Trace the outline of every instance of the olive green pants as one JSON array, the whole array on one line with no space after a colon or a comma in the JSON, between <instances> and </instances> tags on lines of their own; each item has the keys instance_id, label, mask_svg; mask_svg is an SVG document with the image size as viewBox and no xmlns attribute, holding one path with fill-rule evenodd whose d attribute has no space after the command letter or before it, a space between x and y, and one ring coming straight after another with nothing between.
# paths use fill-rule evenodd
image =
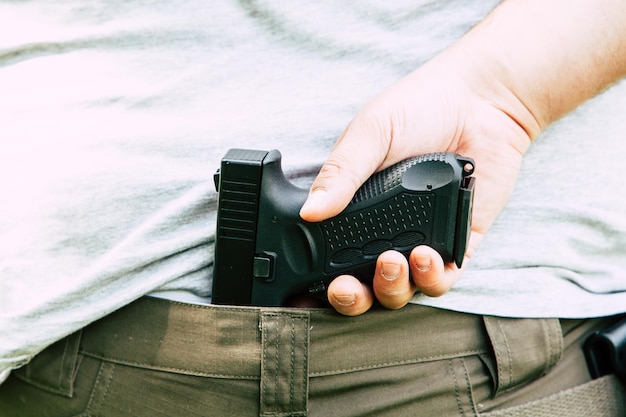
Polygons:
<instances>
[{"instance_id":1,"label":"olive green pants","mask_svg":"<svg viewBox=\"0 0 626 417\"><path fill-rule=\"evenodd\" d=\"M289 416L461 416L498 415L498 411L534 401L591 382L580 346L590 332L607 326L610 320L564 321L553 319L506 319L471 315L412 305L397 311L378 309L350 319L322 309L237 308L183 304L145 297L48 348L25 367L15 372L0 388L0 417L67 417L71 416L108 417Z\"/></svg>"}]
</instances>

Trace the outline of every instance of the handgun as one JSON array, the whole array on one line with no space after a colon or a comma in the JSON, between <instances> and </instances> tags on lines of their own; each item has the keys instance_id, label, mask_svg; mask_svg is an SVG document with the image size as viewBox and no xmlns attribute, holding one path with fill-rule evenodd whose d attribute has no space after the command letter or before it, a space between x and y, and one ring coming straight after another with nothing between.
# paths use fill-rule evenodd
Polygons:
<instances>
[{"instance_id":1,"label":"handgun","mask_svg":"<svg viewBox=\"0 0 626 417\"><path fill-rule=\"evenodd\" d=\"M306 222L298 214L308 195L308 191L293 184L286 178L281 165L282 154L277 150L230 149L223 158L214 178L218 196L218 207L213 274L212 302L216 304L266 306L284 306L292 298L304 295L323 296L330 281L338 275L350 274L365 282L371 282L378 255L388 250L396 250L407 256L416 245L427 245L435 249L446 263L453 262L460 267L464 257L471 227L472 208L475 178L471 176L475 169L474 160L454 153L431 153L404 160L371 176L358 190L347 207L338 215L320 222Z\"/></svg>"}]
</instances>

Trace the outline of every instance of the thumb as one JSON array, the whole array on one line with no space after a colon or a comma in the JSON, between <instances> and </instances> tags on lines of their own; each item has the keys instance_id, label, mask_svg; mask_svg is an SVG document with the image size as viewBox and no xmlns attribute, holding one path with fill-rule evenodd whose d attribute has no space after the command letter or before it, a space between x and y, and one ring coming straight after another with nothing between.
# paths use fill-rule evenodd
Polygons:
<instances>
[{"instance_id":1,"label":"thumb","mask_svg":"<svg viewBox=\"0 0 626 417\"><path fill-rule=\"evenodd\" d=\"M348 204L358 189L381 164L387 154L387 148L383 144L389 140L382 140L382 134L369 129L356 118L348 127L339 140L311 186L310 192L300 212L300 216L306 221L313 222L321 221L339 214Z\"/></svg>"}]
</instances>

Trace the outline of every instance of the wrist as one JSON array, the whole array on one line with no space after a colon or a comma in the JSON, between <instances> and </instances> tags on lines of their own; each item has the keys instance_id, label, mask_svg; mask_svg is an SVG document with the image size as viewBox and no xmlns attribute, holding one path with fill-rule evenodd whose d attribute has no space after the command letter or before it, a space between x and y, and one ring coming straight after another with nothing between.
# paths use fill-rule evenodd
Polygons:
<instances>
[{"instance_id":1,"label":"wrist","mask_svg":"<svg viewBox=\"0 0 626 417\"><path fill-rule=\"evenodd\" d=\"M546 127L626 74L626 24L626 4L619 0L557 0L546 2L539 0L509 0L501 4L482 22L443 54L455 58L454 64L468 85L479 95L492 103L510 117L533 139Z\"/></svg>"}]
</instances>

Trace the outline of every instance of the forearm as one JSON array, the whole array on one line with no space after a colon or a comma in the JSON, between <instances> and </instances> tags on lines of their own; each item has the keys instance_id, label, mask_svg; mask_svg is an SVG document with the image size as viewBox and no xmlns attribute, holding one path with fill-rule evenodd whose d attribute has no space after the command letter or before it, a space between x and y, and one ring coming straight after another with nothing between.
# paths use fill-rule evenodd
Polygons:
<instances>
[{"instance_id":1,"label":"forearm","mask_svg":"<svg viewBox=\"0 0 626 417\"><path fill-rule=\"evenodd\" d=\"M626 2L618 0L508 0L496 8L493 12L446 53L461 59L464 77L468 77L471 85L476 85L488 99L493 101L506 112L533 138L545 127L616 81L626 74Z\"/></svg>"}]
</instances>

